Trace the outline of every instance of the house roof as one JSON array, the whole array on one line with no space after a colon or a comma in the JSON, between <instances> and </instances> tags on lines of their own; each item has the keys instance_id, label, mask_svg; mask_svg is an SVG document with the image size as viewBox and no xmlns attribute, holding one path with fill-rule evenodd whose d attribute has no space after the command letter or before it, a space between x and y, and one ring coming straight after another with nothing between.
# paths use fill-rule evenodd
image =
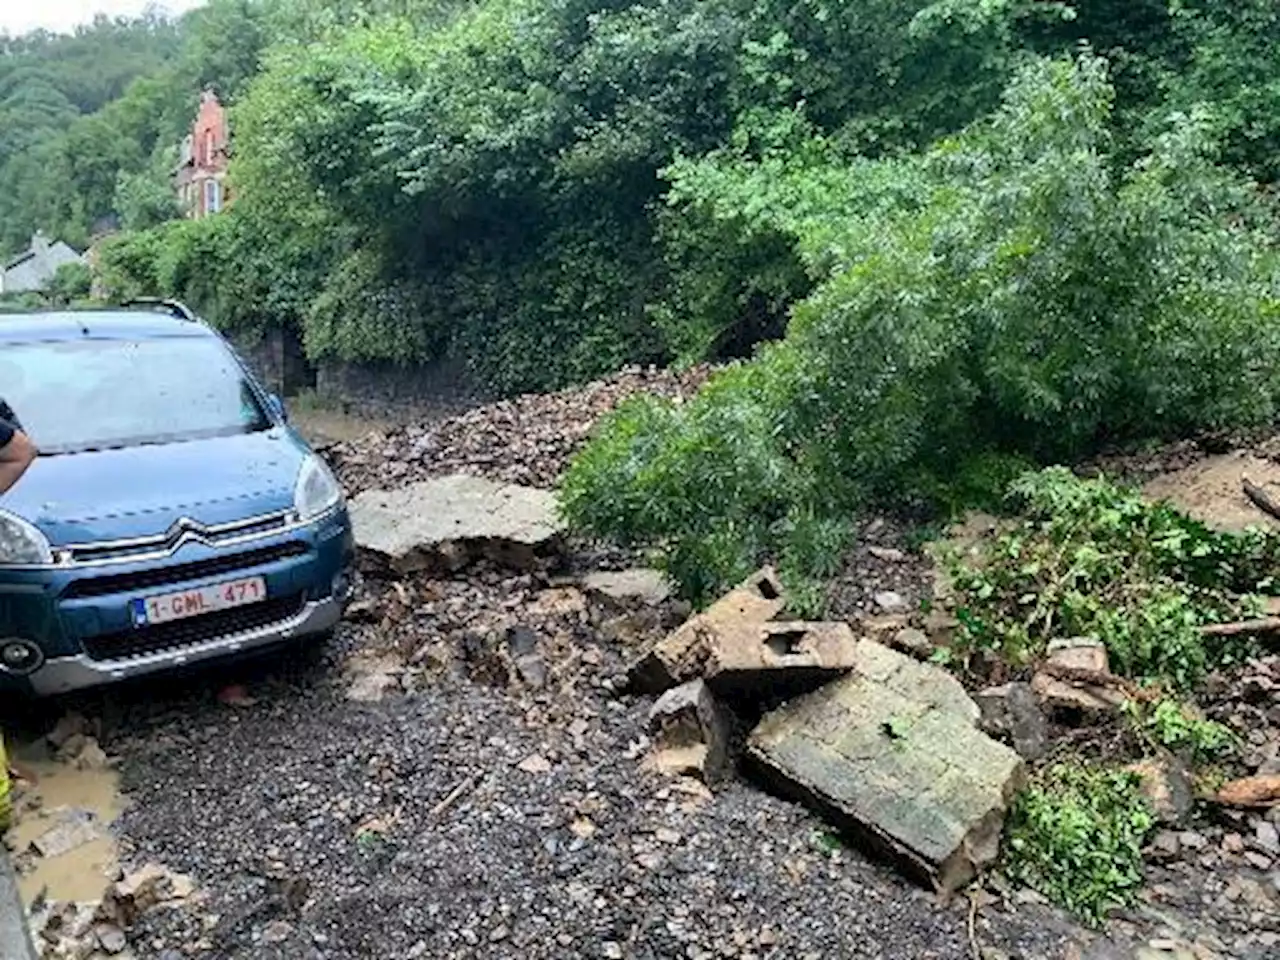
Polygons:
<instances>
[{"instance_id":1,"label":"house roof","mask_svg":"<svg viewBox=\"0 0 1280 960\"><path fill-rule=\"evenodd\" d=\"M5 263L3 269L6 271L13 269L34 258L36 255L35 251L29 249L16 257Z\"/></svg>"}]
</instances>

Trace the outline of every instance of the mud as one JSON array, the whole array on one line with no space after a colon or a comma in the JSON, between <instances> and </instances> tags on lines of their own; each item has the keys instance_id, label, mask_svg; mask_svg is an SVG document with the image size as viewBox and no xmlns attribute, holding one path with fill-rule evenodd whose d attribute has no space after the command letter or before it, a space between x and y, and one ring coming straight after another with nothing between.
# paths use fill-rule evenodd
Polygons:
<instances>
[{"instance_id":1,"label":"mud","mask_svg":"<svg viewBox=\"0 0 1280 960\"><path fill-rule=\"evenodd\" d=\"M1157 476L1143 487L1144 494L1151 499L1163 499L1214 529L1240 531L1251 527L1280 529L1280 523L1256 507L1243 492L1242 481L1248 479L1276 497L1280 497L1280 464L1245 451L1238 451L1228 454L1208 457L1181 469Z\"/></svg>"},{"instance_id":2,"label":"mud","mask_svg":"<svg viewBox=\"0 0 1280 960\"><path fill-rule=\"evenodd\" d=\"M116 772L108 768L84 769L52 758L43 744L16 744L14 760L37 781L23 788L17 808L16 823L7 838L19 870L19 892L28 906L38 897L59 900L85 901L98 899L118 867L118 849L110 828L125 809ZM82 817L93 825L94 839L54 856L40 856L31 847L68 818Z\"/></svg>"}]
</instances>

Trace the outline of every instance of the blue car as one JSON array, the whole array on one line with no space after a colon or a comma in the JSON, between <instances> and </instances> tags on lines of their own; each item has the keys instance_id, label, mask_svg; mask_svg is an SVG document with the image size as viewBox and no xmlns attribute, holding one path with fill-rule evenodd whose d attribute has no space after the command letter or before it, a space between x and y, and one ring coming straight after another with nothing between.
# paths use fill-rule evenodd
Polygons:
<instances>
[{"instance_id":1,"label":"blue car","mask_svg":"<svg viewBox=\"0 0 1280 960\"><path fill-rule=\"evenodd\" d=\"M289 425L281 401L265 392L226 342L180 304L157 301L114 310L62 312L0 317L0 398L40 452L21 482L0 498L0 693L60 694L331 633L341 617L351 589L354 543L344 495L330 469Z\"/></svg>"}]
</instances>

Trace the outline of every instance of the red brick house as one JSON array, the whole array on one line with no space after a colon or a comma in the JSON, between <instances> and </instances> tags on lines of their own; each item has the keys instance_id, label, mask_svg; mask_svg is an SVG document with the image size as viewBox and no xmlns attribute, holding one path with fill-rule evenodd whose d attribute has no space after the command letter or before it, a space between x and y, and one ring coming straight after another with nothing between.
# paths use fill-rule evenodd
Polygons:
<instances>
[{"instance_id":1,"label":"red brick house","mask_svg":"<svg viewBox=\"0 0 1280 960\"><path fill-rule=\"evenodd\" d=\"M220 212L230 201L226 176L229 158L229 129L225 109L211 89L202 94L198 112L190 134L182 141L179 165L175 172L174 182L180 205L188 217L196 219Z\"/></svg>"}]
</instances>

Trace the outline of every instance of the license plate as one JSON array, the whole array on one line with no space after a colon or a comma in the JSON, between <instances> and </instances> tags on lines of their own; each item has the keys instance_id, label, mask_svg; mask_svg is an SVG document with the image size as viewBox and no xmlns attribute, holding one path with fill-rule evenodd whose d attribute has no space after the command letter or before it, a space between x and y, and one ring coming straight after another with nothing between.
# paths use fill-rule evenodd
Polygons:
<instances>
[{"instance_id":1,"label":"license plate","mask_svg":"<svg viewBox=\"0 0 1280 960\"><path fill-rule=\"evenodd\" d=\"M267 599L265 578L257 577L227 582L211 586L174 593L134 599L132 604L134 626L153 625L193 617L263 601Z\"/></svg>"}]
</instances>

